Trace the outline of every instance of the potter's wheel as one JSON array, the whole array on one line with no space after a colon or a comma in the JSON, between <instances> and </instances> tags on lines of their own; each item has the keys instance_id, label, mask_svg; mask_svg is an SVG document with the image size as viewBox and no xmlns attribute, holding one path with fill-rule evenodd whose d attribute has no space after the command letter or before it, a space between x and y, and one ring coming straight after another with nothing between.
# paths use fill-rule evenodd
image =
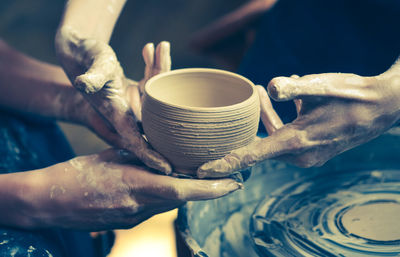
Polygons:
<instances>
[{"instance_id":1,"label":"potter's wheel","mask_svg":"<svg viewBox=\"0 0 400 257\"><path fill-rule=\"evenodd\" d=\"M250 224L250 230L254 244L260 256L400 256L400 170L375 171L340 172L323 174L289 185L261 201L255 211Z\"/></svg>"},{"instance_id":2,"label":"potter's wheel","mask_svg":"<svg viewBox=\"0 0 400 257\"><path fill-rule=\"evenodd\" d=\"M199 257L230 257L293 256L400 256L400 162L398 161L400 153L400 129L396 129L364 145L343 154L333 159L320 168L302 169L275 161L267 161L255 167L250 178L246 181L244 190L239 190L223 198L208 201L190 202L180 209L177 222L177 228L194 256Z\"/></svg>"}]
</instances>

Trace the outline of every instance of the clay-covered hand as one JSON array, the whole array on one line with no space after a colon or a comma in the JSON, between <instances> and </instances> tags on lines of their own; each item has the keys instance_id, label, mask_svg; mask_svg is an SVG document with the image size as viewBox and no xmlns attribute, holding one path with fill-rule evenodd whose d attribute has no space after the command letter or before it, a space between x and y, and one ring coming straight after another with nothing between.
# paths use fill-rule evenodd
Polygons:
<instances>
[{"instance_id":1,"label":"clay-covered hand","mask_svg":"<svg viewBox=\"0 0 400 257\"><path fill-rule=\"evenodd\" d=\"M399 65L395 63L390 70L378 76L370 77L364 77L353 74L330 73L303 76L281 77L274 78L269 84L268 89L269 94L274 100L281 101L294 100L297 108L298 116L293 122L283 125L278 116L273 109L267 94L263 88L259 87L262 105L262 120L269 134L265 139L256 140L252 145L234 151L222 159L203 164L198 170L198 177L223 177L234 171L246 168L264 160L272 158L282 160L301 167L320 166L333 157L345 151L370 140L380 135L394 125L400 119L400 70Z\"/></svg>"},{"instance_id":2,"label":"clay-covered hand","mask_svg":"<svg viewBox=\"0 0 400 257\"><path fill-rule=\"evenodd\" d=\"M232 179L200 180L192 179L182 179L156 174L147 170L142 166L132 165L134 161L130 153L122 150L109 149L99 154L78 157L62 163L32 172L20 173L18 181L26 181L28 187L21 188L25 193L17 202L20 211L12 218L16 224L11 223L7 225L17 226L30 229L48 228L52 227L96 231L101 230L130 228L156 214L173 209L183 204L187 201L218 198L238 189L240 185Z\"/></svg>"},{"instance_id":3,"label":"clay-covered hand","mask_svg":"<svg viewBox=\"0 0 400 257\"><path fill-rule=\"evenodd\" d=\"M152 149L143 138L137 126L132 106L136 106L141 103L132 103L137 100L135 97L138 86L145 84L143 79L141 83L137 83L125 77L123 70L120 65L114 52L108 44L94 39L86 39L81 37L72 29L68 27L64 27L58 31L56 38L56 50L63 67L74 86L82 93L84 97L98 113L107 124L108 128L107 130L103 124L97 125L100 119L89 117L87 120L88 126L113 145L119 147L126 149L132 152L143 162L148 166L161 171L167 174L171 172L171 168L168 162L159 154ZM145 45L144 54L146 65L146 74L145 79L147 79L152 75L169 70L171 65L168 42L163 42L158 45L156 52L152 44ZM117 141L115 135L116 133L120 137ZM86 116L86 112L81 114ZM135 112L139 114L140 110Z\"/></svg>"}]
</instances>

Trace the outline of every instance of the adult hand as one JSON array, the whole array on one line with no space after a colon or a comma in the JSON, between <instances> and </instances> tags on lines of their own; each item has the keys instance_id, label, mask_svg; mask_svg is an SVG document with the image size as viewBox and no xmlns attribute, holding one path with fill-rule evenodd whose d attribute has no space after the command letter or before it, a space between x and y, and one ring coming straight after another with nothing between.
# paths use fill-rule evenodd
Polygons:
<instances>
[{"instance_id":1,"label":"adult hand","mask_svg":"<svg viewBox=\"0 0 400 257\"><path fill-rule=\"evenodd\" d=\"M113 229L130 228L156 214L173 209L183 204L187 201L218 198L238 189L240 185L232 179L200 180L192 179L181 179L152 173L140 166L130 164L135 161L131 153L121 150L109 149L99 154L78 157L66 162L57 164L41 170L6 175L12 176L18 183L13 184L14 192L16 185L22 181L26 181L26 186L20 188L27 194L21 193L22 197L18 199L18 212L12 218L15 222L10 221L7 225L33 229L53 227L95 231ZM14 206L15 202L10 204Z\"/></svg>"},{"instance_id":2,"label":"adult hand","mask_svg":"<svg viewBox=\"0 0 400 257\"><path fill-rule=\"evenodd\" d=\"M222 159L203 164L198 170L198 177L223 177L235 171L246 168L266 159L274 158L288 162L301 167L320 166L333 157L349 149L375 138L393 126L400 119L400 78L399 65L395 64L390 70L378 76L372 77L364 77L353 74L332 73L311 75L300 77L296 76L275 78L268 84L268 91L271 97L278 101L294 100L298 111L298 117L291 123L283 125L273 108L264 89L259 87L262 105L262 119L270 136L263 139L257 140L251 145L234 151Z\"/></svg>"},{"instance_id":3,"label":"adult hand","mask_svg":"<svg viewBox=\"0 0 400 257\"><path fill-rule=\"evenodd\" d=\"M89 127L113 145L131 151L143 162L148 166L161 171L167 174L171 172L171 167L167 161L150 147L139 132L132 106L136 108L135 113L140 117L140 102L134 103L137 99L137 88L153 75L169 70L171 65L168 42L159 43L155 54L153 44L145 45L144 52L146 66L145 79L138 83L126 78L114 52L108 44L98 40L81 38L72 28L65 26L58 31L56 38L56 47L58 56L69 78L73 84L83 95L100 117L94 115L86 119ZM87 113L82 113L85 117Z\"/></svg>"}]
</instances>

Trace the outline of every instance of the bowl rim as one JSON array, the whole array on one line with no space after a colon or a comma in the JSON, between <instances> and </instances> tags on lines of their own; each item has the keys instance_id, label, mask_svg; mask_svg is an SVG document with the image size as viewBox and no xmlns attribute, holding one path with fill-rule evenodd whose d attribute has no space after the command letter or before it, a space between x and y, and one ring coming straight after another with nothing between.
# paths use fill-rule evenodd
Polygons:
<instances>
[{"instance_id":1,"label":"bowl rim","mask_svg":"<svg viewBox=\"0 0 400 257\"><path fill-rule=\"evenodd\" d=\"M256 89L254 83L245 77L236 73L224 70L211 68L183 68L165 72L156 75L149 79L145 84L144 90L144 94L152 100L162 105L177 108L183 110L193 111L208 112L212 112L221 111L219 112L234 110L246 106L252 102L254 97L258 98L258 94ZM148 92L148 88L150 84L159 79L169 76L179 74L186 73L188 72L199 72L219 74L227 75L233 77L243 81L250 86L252 92L250 96L243 101L235 104L223 106L215 107L195 107L183 105L176 104L172 104L158 99L153 96Z\"/></svg>"}]
</instances>

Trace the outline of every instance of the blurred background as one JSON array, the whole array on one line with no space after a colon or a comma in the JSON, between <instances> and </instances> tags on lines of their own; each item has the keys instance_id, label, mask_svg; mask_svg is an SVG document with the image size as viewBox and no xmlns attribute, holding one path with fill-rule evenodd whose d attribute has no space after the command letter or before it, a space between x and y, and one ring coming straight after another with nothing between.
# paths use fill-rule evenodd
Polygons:
<instances>
[{"instance_id":1,"label":"blurred background","mask_svg":"<svg viewBox=\"0 0 400 257\"><path fill-rule=\"evenodd\" d=\"M142 1L128 0L114 31L111 41L111 45L114 49L128 78L139 80L143 77L144 65L141 55L141 49L148 42L158 43L163 40L171 41L172 68L197 67L207 67L228 69L233 68L224 65L207 56L195 52L189 46L189 42L194 32L198 31L218 18L243 4L246 0L190 0L150 0ZM54 36L66 1L60 0L0 0L0 36L9 44L20 51L40 60L57 64L54 48ZM178 212L174 211L158 215L132 229L117 231L117 239L110 256L114 257L121 256L176 256L173 222ZM107 148L106 144L85 128L72 124L60 123L76 154L81 155L95 153Z\"/></svg>"}]
</instances>

